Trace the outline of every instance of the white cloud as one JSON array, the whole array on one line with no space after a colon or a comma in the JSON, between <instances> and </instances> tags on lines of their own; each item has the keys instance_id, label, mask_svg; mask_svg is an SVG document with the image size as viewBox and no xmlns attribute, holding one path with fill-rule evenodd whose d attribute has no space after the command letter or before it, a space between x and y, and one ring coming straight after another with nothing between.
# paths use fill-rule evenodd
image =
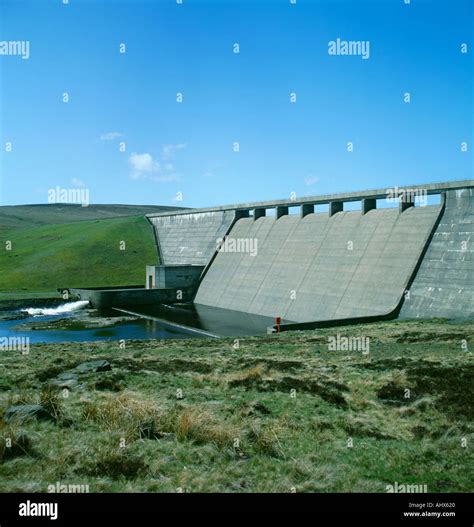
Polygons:
<instances>
[{"instance_id":1,"label":"white cloud","mask_svg":"<svg viewBox=\"0 0 474 527\"><path fill-rule=\"evenodd\" d=\"M306 186L312 186L318 182L319 182L320 178L316 176L307 176L304 181Z\"/></svg>"},{"instance_id":2,"label":"white cloud","mask_svg":"<svg viewBox=\"0 0 474 527\"><path fill-rule=\"evenodd\" d=\"M173 157L177 151L181 150L187 147L187 143L181 143L179 144L168 144L162 145L162 155L163 159L169 159Z\"/></svg>"},{"instance_id":3,"label":"white cloud","mask_svg":"<svg viewBox=\"0 0 474 527\"><path fill-rule=\"evenodd\" d=\"M101 135L100 138L101 141L111 141L117 138L122 137L123 137L124 134L115 131L113 132L109 132Z\"/></svg>"},{"instance_id":4,"label":"white cloud","mask_svg":"<svg viewBox=\"0 0 474 527\"><path fill-rule=\"evenodd\" d=\"M137 179L149 176L160 171L160 164L156 161L153 158L149 153L137 154L139 153L132 153L128 160L132 168L132 171L130 175L133 179Z\"/></svg>"},{"instance_id":5,"label":"white cloud","mask_svg":"<svg viewBox=\"0 0 474 527\"><path fill-rule=\"evenodd\" d=\"M128 160L132 170L129 176L133 179L148 179L157 182L167 182L176 181L179 179L178 175L174 173L174 166L170 163L166 163L162 165L157 161L148 153L132 153Z\"/></svg>"},{"instance_id":6,"label":"white cloud","mask_svg":"<svg viewBox=\"0 0 474 527\"><path fill-rule=\"evenodd\" d=\"M76 187L85 187L85 183L81 180L75 177L71 179L71 183Z\"/></svg>"},{"instance_id":7,"label":"white cloud","mask_svg":"<svg viewBox=\"0 0 474 527\"><path fill-rule=\"evenodd\" d=\"M130 177L133 179L146 179L158 182L165 182L178 181L180 178L176 172L174 164L172 161L177 151L184 149L187 145L183 143L181 144L170 144L162 145L161 150L161 154L158 160L154 159L150 153L133 153L129 156L128 161L131 167Z\"/></svg>"}]
</instances>

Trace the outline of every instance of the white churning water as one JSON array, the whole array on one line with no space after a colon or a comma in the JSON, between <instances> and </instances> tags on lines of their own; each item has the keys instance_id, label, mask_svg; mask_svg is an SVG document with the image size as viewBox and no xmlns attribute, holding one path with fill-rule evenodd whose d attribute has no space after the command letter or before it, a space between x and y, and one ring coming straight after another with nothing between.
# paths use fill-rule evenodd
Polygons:
<instances>
[{"instance_id":1,"label":"white churning water","mask_svg":"<svg viewBox=\"0 0 474 527\"><path fill-rule=\"evenodd\" d=\"M30 315L34 316L49 315L58 315L75 311L85 308L89 303L88 301L77 301L75 302L66 303L53 308L28 308L20 310L26 312Z\"/></svg>"}]
</instances>

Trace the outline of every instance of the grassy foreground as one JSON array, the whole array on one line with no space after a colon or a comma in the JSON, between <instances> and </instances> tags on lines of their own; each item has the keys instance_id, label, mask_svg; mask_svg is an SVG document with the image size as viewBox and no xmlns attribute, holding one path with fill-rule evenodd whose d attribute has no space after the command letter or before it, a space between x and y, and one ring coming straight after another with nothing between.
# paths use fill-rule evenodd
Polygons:
<instances>
[{"instance_id":1,"label":"grassy foreground","mask_svg":"<svg viewBox=\"0 0 474 527\"><path fill-rule=\"evenodd\" d=\"M156 263L158 258L152 229L144 216L129 216L120 218L88 221L12 230L3 233L0 238L0 293L1 297L18 297L18 293L28 296L40 292L55 292L57 287L84 287L145 284L145 265ZM11 242L11 250L5 250L7 242Z\"/></svg>"},{"instance_id":2,"label":"grassy foreground","mask_svg":"<svg viewBox=\"0 0 474 527\"><path fill-rule=\"evenodd\" d=\"M473 352L465 347L473 343L474 325L433 322L394 322L336 329L340 335L370 337L370 353L328 350L328 337L337 333L332 329L248 338L212 340L205 339L127 342L124 349L117 343L95 343L33 346L27 356L15 351L1 352L0 417L11 404L40 401L56 416L56 421L0 422L0 491L43 491L55 483L88 485L90 492L112 491L227 492L386 492L386 485L401 484L427 485L428 492L474 491L474 459L472 449L474 438ZM90 359L107 359L111 370L82 375L79 386L65 392L51 386L59 375ZM11 449L5 447L6 438L14 438Z\"/></svg>"}]
</instances>

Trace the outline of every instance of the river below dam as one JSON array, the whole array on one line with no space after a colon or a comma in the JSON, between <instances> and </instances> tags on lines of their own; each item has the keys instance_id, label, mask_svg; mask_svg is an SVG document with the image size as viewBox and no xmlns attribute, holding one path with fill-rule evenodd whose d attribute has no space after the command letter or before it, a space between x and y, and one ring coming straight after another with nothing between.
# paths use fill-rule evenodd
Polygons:
<instances>
[{"instance_id":1,"label":"river below dam","mask_svg":"<svg viewBox=\"0 0 474 527\"><path fill-rule=\"evenodd\" d=\"M102 310L90 309L86 301L69 302L50 300L43 303L39 300L31 301L25 300L21 306L0 306L0 338L6 342L19 338L27 338L29 343L47 343L142 339L173 339L266 334L268 327L274 324L273 319L203 306L191 305L169 306L137 306L120 310Z\"/></svg>"}]
</instances>

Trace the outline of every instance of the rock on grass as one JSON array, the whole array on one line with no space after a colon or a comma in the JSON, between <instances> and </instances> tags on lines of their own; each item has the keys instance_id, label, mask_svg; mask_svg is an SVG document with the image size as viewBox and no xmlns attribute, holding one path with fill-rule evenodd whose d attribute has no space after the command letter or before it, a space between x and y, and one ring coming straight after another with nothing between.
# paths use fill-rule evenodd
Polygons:
<instances>
[{"instance_id":1,"label":"rock on grass","mask_svg":"<svg viewBox=\"0 0 474 527\"><path fill-rule=\"evenodd\" d=\"M4 417L4 421L9 422L16 420L21 422L32 419L55 421L54 417L47 411L45 407L39 404L27 404L23 405L12 406L6 410Z\"/></svg>"}]
</instances>

